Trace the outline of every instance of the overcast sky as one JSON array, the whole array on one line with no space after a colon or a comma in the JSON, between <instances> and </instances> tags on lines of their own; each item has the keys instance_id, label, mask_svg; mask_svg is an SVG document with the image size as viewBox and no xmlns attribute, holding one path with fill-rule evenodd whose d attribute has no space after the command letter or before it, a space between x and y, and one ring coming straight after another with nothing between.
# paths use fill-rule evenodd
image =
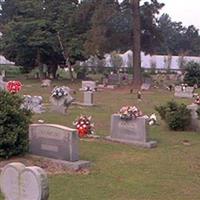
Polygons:
<instances>
[{"instance_id":1,"label":"overcast sky","mask_svg":"<svg viewBox=\"0 0 200 200\"><path fill-rule=\"evenodd\" d=\"M172 21L182 22L184 26L194 25L194 26L200 30L200 0L158 0L158 2L163 3L166 5L161 9L161 14L163 13L167 13L172 19ZM149 1L147 0L141 0L141 3L145 1ZM120 3L123 0L119 0Z\"/></svg>"},{"instance_id":2,"label":"overcast sky","mask_svg":"<svg viewBox=\"0 0 200 200\"><path fill-rule=\"evenodd\" d=\"M180 21L182 22L184 26L194 25L196 28L200 29L200 0L157 0L160 2L165 3L165 5L161 11L161 13L168 13L169 15L172 19L172 21Z\"/></svg>"}]
</instances>

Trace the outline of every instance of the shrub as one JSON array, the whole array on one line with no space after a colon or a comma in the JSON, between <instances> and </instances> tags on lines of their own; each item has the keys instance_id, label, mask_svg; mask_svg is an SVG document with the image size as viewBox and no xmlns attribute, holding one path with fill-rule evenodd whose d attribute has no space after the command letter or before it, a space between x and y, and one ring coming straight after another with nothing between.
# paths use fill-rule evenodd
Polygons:
<instances>
[{"instance_id":1,"label":"shrub","mask_svg":"<svg viewBox=\"0 0 200 200\"><path fill-rule=\"evenodd\" d=\"M184 82L188 84L190 86L194 86L196 83L199 87L200 85L200 63L197 63L192 61L190 62L186 65L186 71L184 79Z\"/></svg>"},{"instance_id":2,"label":"shrub","mask_svg":"<svg viewBox=\"0 0 200 200\"><path fill-rule=\"evenodd\" d=\"M188 110L185 104L180 104L180 105L173 101L170 101L165 104L165 105L158 106L157 105L155 109L157 110L161 117L161 119L165 121L170 129L175 130L182 130L182 131L186 129L186 127L190 124L191 114L189 108Z\"/></svg>"},{"instance_id":3,"label":"shrub","mask_svg":"<svg viewBox=\"0 0 200 200\"><path fill-rule=\"evenodd\" d=\"M28 149L28 130L31 117L31 112L27 110L23 109L20 108L23 100L21 97L16 94L11 94L7 92L3 91L0 91L0 157L7 158L11 157L11 156L25 153Z\"/></svg>"}]
</instances>

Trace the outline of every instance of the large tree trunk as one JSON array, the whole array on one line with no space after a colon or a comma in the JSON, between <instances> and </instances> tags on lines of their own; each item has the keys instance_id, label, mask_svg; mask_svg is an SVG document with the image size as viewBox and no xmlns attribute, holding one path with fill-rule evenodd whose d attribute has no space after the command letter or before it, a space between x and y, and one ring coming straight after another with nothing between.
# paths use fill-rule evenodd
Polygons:
<instances>
[{"instance_id":1,"label":"large tree trunk","mask_svg":"<svg viewBox=\"0 0 200 200\"><path fill-rule=\"evenodd\" d=\"M37 51L36 64L38 66L39 72L39 77L42 81L45 77L43 70L43 65L41 61L40 49L38 47Z\"/></svg>"},{"instance_id":2,"label":"large tree trunk","mask_svg":"<svg viewBox=\"0 0 200 200\"><path fill-rule=\"evenodd\" d=\"M58 31L57 36L60 44L61 50L62 50L65 61L65 65L68 67L69 71L69 73L71 81L74 81L73 73L71 64L69 60L69 57L67 52L65 48L64 50L64 46L63 43L61 39L61 37Z\"/></svg>"},{"instance_id":3,"label":"large tree trunk","mask_svg":"<svg viewBox=\"0 0 200 200\"><path fill-rule=\"evenodd\" d=\"M134 87L140 87L140 86L142 82L141 62L141 30L140 13L140 0L131 0L132 5L133 19L133 50L132 48L133 54L133 81Z\"/></svg>"}]
</instances>

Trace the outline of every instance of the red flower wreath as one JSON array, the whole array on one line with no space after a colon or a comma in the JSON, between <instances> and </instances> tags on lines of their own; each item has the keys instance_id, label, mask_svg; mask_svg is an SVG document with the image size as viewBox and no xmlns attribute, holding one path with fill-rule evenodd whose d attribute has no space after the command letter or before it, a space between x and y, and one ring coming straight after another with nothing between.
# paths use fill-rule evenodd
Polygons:
<instances>
[{"instance_id":1,"label":"red flower wreath","mask_svg":"<svg viewBox=\"0 0 200 200\"><path fill-rule=\"evenodd\" d=\"M91 123L91 117L81 116L74 122L72 123L75 125L79 135L79 137L84 137L90 134L93 134L93 130L92 129L94 126L95 125Z\"/></svg>"},{"instance_id":2,"label":"red flower wreath","mask_svg":"<svg viewBox=\"0 0 200 200\"><path fill-rule=\"evenodd\" d=\"M17 93L21 90L22 86L21 82L19 81L9 81L6 86L7 90L11 93Z\"/></svg>"}]
</instances>

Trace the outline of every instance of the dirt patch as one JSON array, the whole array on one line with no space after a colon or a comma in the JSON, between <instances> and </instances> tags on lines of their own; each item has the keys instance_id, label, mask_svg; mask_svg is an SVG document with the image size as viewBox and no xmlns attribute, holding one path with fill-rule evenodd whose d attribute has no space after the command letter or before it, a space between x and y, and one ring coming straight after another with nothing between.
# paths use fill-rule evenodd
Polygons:
<instances>
[{"instance_id":1,"label":"dirt patch","mask_svg":"<svg viewBox=\"0 0 200 200\"><path fill-rule=\"evenodd\" d=\"M18 162L22 163L26 166L36 166L40 167L46 171L48 175L56 175L68 173L69 174L80 174L87 175L90 173L89 169L82 169L75 171L70 170L68 169L64 166L62 164L56 163L52 161L40 158L33 157L30 155L26 155L22 157L14 157L10 159L6 160L4 160L0 159L0 173L1 171L5 165L6 165L13 162Z\"/></svg>"}]
</instances>

